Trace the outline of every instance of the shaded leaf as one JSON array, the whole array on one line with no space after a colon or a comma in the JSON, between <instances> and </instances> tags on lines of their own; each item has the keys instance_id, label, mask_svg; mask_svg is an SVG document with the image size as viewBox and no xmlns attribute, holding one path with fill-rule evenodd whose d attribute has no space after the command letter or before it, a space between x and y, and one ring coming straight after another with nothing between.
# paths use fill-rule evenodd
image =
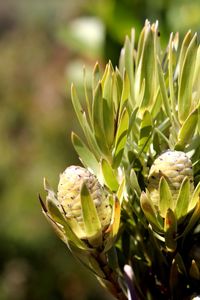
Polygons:
<instances>
[{"instance_id":1,"label":"shaded leaf","mask_svg":"<svg viewBox=\"0 0 200 300\"><path fill-rule=\"evenodd\" d=\"M189 272L190 277L191 277L196 280L200 280L200 272L197 264L195 260L193 258L192 262Z\"/></svg>"},{"instance_id":2,"label":"shaded leaf","mask_svg":"<svg viewBox=\"0 0 200 300\"><path fill-rule=\"evenodd\" d=\"M176 250L177 244L176 239L175 241L177 229L177 221L175 216L172 210L169 208L167 211L165 218L164 224L165 236L165 243L168 250L168 251L173 252Z\"/></svg>"}]
</instances>

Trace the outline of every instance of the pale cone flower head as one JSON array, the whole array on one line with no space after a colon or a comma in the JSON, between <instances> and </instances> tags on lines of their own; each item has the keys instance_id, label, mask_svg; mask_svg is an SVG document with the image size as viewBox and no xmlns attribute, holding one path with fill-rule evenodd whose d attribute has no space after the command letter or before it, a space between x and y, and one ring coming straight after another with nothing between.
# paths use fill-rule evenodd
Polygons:
<instances>
[{"instance_id":1,"label":"pale cone flower head","mask_svg":"<svg viewBox=\"0 0 200 300\"><path fill-rule=\"evenodd\" d=\"M80 195L80 192L83 182L85 182L93 200L102 226L102 231L106 230L110 223L111 217L111 207L106 193L104 189L100 184L95 176L91 172L86 169L82 167L76 166L69 166L60 176L60 180L58 186L58 192L57 197L59 202L64 209L67 218L72 218L76 219L82 230L82 235L78 238L86 238L84 235L84 224L82 214Z\"/></svg>"}]
</instances>

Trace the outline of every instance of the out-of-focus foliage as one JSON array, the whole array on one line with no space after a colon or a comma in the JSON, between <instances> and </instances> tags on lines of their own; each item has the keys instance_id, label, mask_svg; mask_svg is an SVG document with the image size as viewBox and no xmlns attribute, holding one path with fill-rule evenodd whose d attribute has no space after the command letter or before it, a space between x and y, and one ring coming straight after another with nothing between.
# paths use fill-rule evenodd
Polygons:
<instances>
[{"instance_id":1,"label":"out-of-focus foliage","mask_svg":"<svg viewBox=\"0 0 200 300\"><path fill-rule=\"evenodd\" d=\"M116 63L125 34L129 34L131 27L141 28L146 17L152 20L159 19L162 34L177 30L183 32L187 29L199 30L200 10L199 1L119 0L78 0L74 1L9 0L0 2L0 162L0 208L1 212L0 227L0 299L5 300L78 299L106 299L105 296L91 280L87 281L81 267L75 263L70 254L66 255L64 247L54 236L43 219L37 199L37 194L41 189L42 176L48 175L51 182L55 187L58 175L66 166L78 162L70 141L70 133L72 129L77 131L71 103L66 94L70 87L70 81L80 81L83 65L93 65L95 60L99 60L102 65L109 58ZM78 268L80 272L73 273Z\"/></svg>"}]
</instances>

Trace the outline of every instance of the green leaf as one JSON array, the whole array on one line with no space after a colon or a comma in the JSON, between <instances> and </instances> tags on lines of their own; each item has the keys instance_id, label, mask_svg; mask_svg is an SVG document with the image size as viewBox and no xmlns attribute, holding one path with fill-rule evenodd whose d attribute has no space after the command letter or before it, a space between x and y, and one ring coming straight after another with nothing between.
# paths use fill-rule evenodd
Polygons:
<instances>
[{"instance_id":1,"label":"green leaf","mask_svg":"<svg viewBox=\"0 0 200 300\"><path fill-rule=\"evenodd\" d=\"M71 86L71 95L72 103L78 119L81 126L82 128L86 127L84 125L85 119L83 118L84 112L84 111L80 103L80 101L77 94L76 90L73 84Z\"/></svg>"},{"instance_id":2,"label":"green leaf","mask_svg":"<svg viewBox=\"0 0 200 300\"><path fill-rule=\"evenodd\" d=\"M196 205L200 199L200 182L199 182L195 189L191 198L190 203L189 201L188 211L191 211Z\"/></svg>"},{"instance_id":3,"label":"green leaf","mask_svg":"<svg viewBox=\"0 0 200 300\"><path fill-rule=\"evenodd\" d=\"M55 200L51 195L48 195L47 198L47 203L46 201L48 212L53 220L57 223L58 223L64 226L66 222L65 218L58 207L59 204L57 203L56 205Z\"/></svg>"},{"instance_id":4,"label":"green leaf","mask_svg":"<svg viewBox=\"0 0 200 300\"><path fill-rule=\"evenodd\" d=\"M186 177L185 177L181 185L181 187L178 195L177 202L175 210L176 215L177 219L178 219L187 214L189 202L190 200L190 183L188 178Z\"/></svg>"},{"instance_id":5,"label":"green leaf","mask_svg":"<svg viewBox=\"0 0 200 300\"><path fill-rule=\"evenodd\" d=\"M193 137L196 127L198 120L198 110L197 108L192 111L184 122L179 132L178 136L178 140L176 146L175 144L175 149L178 150L184 150L184 148L188 143L189 145L190 141Z\"/></svg>"},{"instance_id":6,"label":"green leaf","mask_svg":"<svg viewBox=\"0 0 200 300\"><path fill-rule=\"evenodd\" d=\"M133 191L135 191L138 196L140 196L141 192L141 189L139 185L137 176L134 170L135 169L131 169L130 176L130 185Z\"/></svg>"},{"instance_id":7,"label":"green leaf","mask_svg":"<svg viewBox=\"0 0 200 300\"><path fill-rule=\"evenodd\" d=\"M143 117L140 128L140 134L138 143L139 149L143 152L147 152L150 144L151 138L150 140L152 133L152 120L151 115L149 111L145 111Z\"/></svg>"},{"instance_id":8,"label":"green leaf","mask_svg":"<svg viewBox=\"0 0 200 300\"><path fill-rule=\"evenodd\" d=\"M167 92L167 88L165 84L164 76L160 61L159 60L157 57L158 76L159 80L160 90L164 106L165 110L165 111L167 115L170 119L171 120L172 120L172 116L171 111L170 104Z\"/></svg>"},{"instance_id":9,"label":"green leaf","mask_svg":"<svg viewBox=\"0 0 200 300\"><path fill-rule=\"evenodd\" d=\"M192 39L192 34L190 29L186 34L182 43L180 52L178 64L177 63L178 73L180 74L182 70L183 66L183 64L186 54L187 50ZM180 81L180 76L178 78Z\"/></svg>"},{"instance_id":10,"label":"green leaf","mask_svg":"<svg viewBox=\"0 0 200 300\"><path fill-rule=\"evenodd\" d=\"M71 137L73 145L81 160L84 166L90 168L98 178L99 176L99 164L94 155L83 142L73 131Z\"/></svg>"},{"instance_id":11,"label":"green leaf","mask_svg":"<svg viewBox=\"0 0 200 300\"><path fill-rule=\"evenodd\" d=\"M169 82L170 100L173 113L173 117L174 117L176 121L178 121L177 117L176 106L175 95L174 84L174 80L173 75L174 77L173 62L174 58L173 47L174 41L176 38L176 34L174 38L172 32L170 36L169 47L169 59L168 66ZM169 109L168 107L167 109ZM166 98L166 95L165 96Z\"/></svg>"},{"instance_id":12,"label":"green leaf","mask_svg":"<svg viewBox=\"0 0 200 300\"><path fill-rule=\"evenodd\" d=\"M126 186L126 182L125 177L124 175L123 179L122 179L117 191L116 196L117 194L117 198L119 201L121 206L123 200L125 188Z\"/></svg>"},{"instance_id":13,"label":"green leaf","mask_svg":"<svg viewBox=\"0 0 200 300\"><path fill-rule=\"evenodd\" d=\"M115 124L114 111L114 103L110 104L106 99L103 99L103 124L105 136L107 143L109 149L113 147L112 146L114 141L114 128Z\"/></svg>"},{"instance_id":14,"label":"green leaf","mask_svg":"<svg viewBox=\"0 0 200 300\"><path fill-rule=\"evenodd\" d=\"M160 212L163 217L165 217L169 208L172 209L173 209L173 201L171 191L167 182L165 178L163 177L161 177L159 185L159 193L160 197L159 206Z\"/></svg>"},{"instance_id":15,"label":"green leaf","mask_svg":"<svg viewBox=\"0 0 200 300\"><path fill-rule=\"evenodd\" d=\"M104 251L102 252L107 252L113 245L117 236L119 229L120 224L121 206L119 201L117 197L114 198L111 196L110 202L113 201L113 209L112 214L111 221L110 225L106 231L107 234L108 232L108 236L106 238L105 242Z\"/></svg>"},{"instance_id":16,"label":"green leaf","mask_svg":"<svg viewBox=\"0 0 200 300\"><path fill-rule=\"evenodd\" d=\"M157 85L156 66L156 59L155 52L157 48L157 24L153 27L151 29L150 24L147 24L145 31L145 35L143 47L141 56L140 61L141 68L140 81L140 86L141 86L144 79L145 79L145 88L144 97L141 104L140 109L141 113L142 112L147 109L151 109L154 103L155 97L156 92L157 94L157 88L156 90Z\"/></svg>"},{"instance_id":17,"label":"green leaf","mask_svg":"<svg viewBox=\"0 0 200 300\"><path fill-rule=\"evenodd\" d=\"M63 226L63 227L67 240L71 241L77 247L81 249L88 250L88 248L85 243L80 240L74 232L63 215L58 207L55 203L54 199L50 196L49 198L47 195L47 206L51 221L53 221Z\"/></svg>"},{"instance_id":18,"label":"green leaf","mask_svg":"<svg viewBox=\"0 0 200 300\"><path fill-rule=\"evenodd\" d=\"M160 223L157 218L157 214L154 206L152 202L145 192L142 192L140 197L140 201L141 207L147 219L155 230L158 232L163 232L163 229Z\"/></svg>"},{"instance_id":19,"label":"green leaf","mask_svg":"<svg viewBox=\"0 0 200 300\"><path fill-rule=\"evenodd\" d=\"M103 116L103 105L102 90L101 83L99 82L95 92L94 97L92 112L93 124L95 136L97 143L102 152L106 155L110 154L109 153L108 147L106 143L106 139L104 131Z\"/></svg>"},{"instance_id":20,"label":"green leaf","mask_svg":"<svg viewBox=\"0 0 200 300\"><path fill-rule=\"evenodd\" d=\"M121 116L121 114L124 108L125 104L129 97L130 93L130 83L126 70L123 75L123 87L121 97L120 103L120 107L119 116Z\"/></svg>"},{"instance_id":21,"label":"green leaf","mask_svg":"<svg viewBox=\"0 0 200 300\"><path fill-rule=\"evenodd\" d=\"M85 99L87 108L88 116L90 124L91 126L92 124L92 117L91 108L91 104L89 98L88 92L87 81L86 70L84 66L83 73L83 79L84 87Z\"/></svg>"},{"instance_id":22,"label":"green leaf","mask_svg":"<svg viewBox=\"0 0 200 300\"><path fill-rule=\"evenodd\" d=\"M184 239L188 233L189 232L191 231L197 222L198 220L199 222L200 216L200 200L199 200L192 215L189 220L187 225L183 233Z\"/></svg>"},{"instance_id":23,"label":"green leaf","mask_svg":"<svg viewBox=\"0 0 200 300\"><path fill-rule=\"evenodd\" d=\"M72 83L71 89L71 93L72 103L78 119L86 138L89 145L93 152L96 157L100 157L101 155L99 148L94 138L94 135L89 125L85 114L81 105L75 88L73 84Z\"/></svg>"},{"instance_id":24,"label":"green leaf","mask_svg":"<svg viewBox=\"0 0 200 300\"><path fill-rule=\"evenodd\" d=\"M175 241L177 229L177 221L175 216L172 210L169 208L167 211L165 218L164 224L165 238L165 243L168 250L168 251L173 252L176 250L177 244L176 239Z\"/></svg>"},{"instance_id":25,"label":"green leaf","mask_svg":"<svg viewBox=\"0 0 200 300\"><path fill-rule=\"evenodd\" d=\"M119 124L117 130L115 141L114 155L113 162L113 167L116 168L118 167L121 161L123 153L127 138L127 133L129 125L129 115L127 110L126 107L123 111L123 112L119 121Z\"/></svg>"},{"instance_id":26,"label":"green leaf","mask_svg":"<svg viewBox=\"0 0 200 300\"><path fill-rule=\"evenodd\" d=\"M133 104L134 102L134 64L133 55L134 47L135 33L134 28L131 32L131 42L127 36L125 40L124 50L125 54L124 53L125 59L125 69L127 72L129 79L130 84L130 88L131 100Z\"/></svg>"},{"instance_id":27,"label":"green leaf","mask_svg":"<svg viewBox=\"0 0 200 300\"><path fill-rule=\"evenodd\" d=\"M94 92L100 80L100 71L98 62L96 62L93 72L92 85L92 87L93 90Z\"/></svg>"},{"instance_id":28,"label":"green leaf","mask_svg":"<svg viewBox=\"0 0 200 300\"><path fill-rule=\"evenodd\" d=\"M192 93L194 74L195 65L197 53L197 35L195 34L192 39L186 51L185 56L183 60L180 76L179 88L178 93L178 112L179 120L182 124L186 119L191 110L192 98Z\"/></svg>"},{"instance_id":29,"label":"green leaf","mask_svg":"<svg viewBox=\"0 0 200 300\"><path fill-rule=\"evenodd\" d=\"M102 241L102 237L101 222L100 222L96 208L89 191L85 183L83 183L81 190L80 196L81 200L82 213L85 230L86 235L90 243L93 247L97 247L101 245Z\"/></svg>"},{"instance_id":30,"label":"green leaf","mask_svg":"<svg viewBox=\"0 0 200 300\"><path fill-rule=\"evenodd\" d=\"M102 159L101 164L102 173L104 178L105 183L110 190L113 191L117 191L117 190L119 186L116 176L116 171L112 169L112 168L108 161L104 159Z\"/></svg>"}]
</instances>

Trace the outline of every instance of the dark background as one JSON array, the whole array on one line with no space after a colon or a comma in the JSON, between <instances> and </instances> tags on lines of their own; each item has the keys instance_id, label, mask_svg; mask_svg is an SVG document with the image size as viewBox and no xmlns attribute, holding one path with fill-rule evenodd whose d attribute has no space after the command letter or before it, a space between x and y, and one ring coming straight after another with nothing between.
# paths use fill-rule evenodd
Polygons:
<instances>
[{"instance_id":1,"label":"dark background","mask_svg":"<svg viewBox=\"0 0 200 300\"><path fill-rule=\"evenodd\" d=\"M200 1L118 0L48 0L9 0L0 2L0 300L91 300L110 299L96 281L72 256L61 241L57 238L43 216L37 198L39 192L44 196L42 184L45 175L56 189L59 173L71 164L79 163L70 141L70 134L72 130L79 131L69 96L70 84L73 80L82 94L82 66L86 66L88 70L88 86L93 66L98 59L102 67L110 59L117 65L120 51L126 34L130 34L131 27L135 27L138 35L146 18L152 21L159 20L162 43L166 45L169 33L173 31L180 31L181 37L190 28L194 31L199 31L200 15Z\"/></svg>"}]
</instances>

